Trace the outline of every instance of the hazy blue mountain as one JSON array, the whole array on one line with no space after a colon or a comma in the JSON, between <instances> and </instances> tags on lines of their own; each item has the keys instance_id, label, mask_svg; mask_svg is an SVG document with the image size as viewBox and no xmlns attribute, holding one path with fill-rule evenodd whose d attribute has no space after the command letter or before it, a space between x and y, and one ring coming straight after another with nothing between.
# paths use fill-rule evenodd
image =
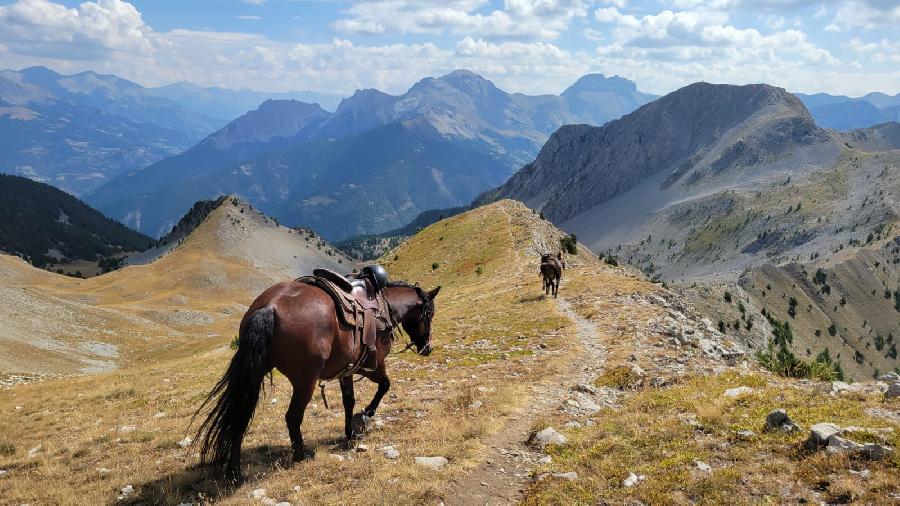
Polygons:
<instances>
[{"instance_id":1,"label":"hazy blue mountain","mask_svg":"<svg viewBox=\"0 0 900 506\"><path fill-rule=\"evenodd\" d=\"M174 102L149 95L146 89L134 83L116 77L86 72L66 77L41 66L17 71L0 71L0 166L0 172L21 175L51 184L77 195L90 191L121 172L136 169L186 149L222 124L187 111Z\"/></svg>"},{"instance_id":2,"label":"hazy blue mountain","mask_svg":"<svg viewBox=\"0 0 900 506\"><path fill-rule=\"evenodd\" d=\"M351 235L383 232L403 225L424 210L465 204L480 192L507 179L518 166L535 155L549 134L565 123L601 123L625 113L654 98L638 92L632 83L618 77L586 76L562 95L531 96L505 93L488 80L468 71L457 71L441 77L422 79L402 95L390 95L373 89L361 90L340 102L333 115L318 109L314 121L294 125L281 135L256 135L267 131L276 116L294 117L298 102L267 101L265 121L237 120L187 152L116 179L87 197L89 201L112 216L153 236L163 235L194 201L225 193L236 193L289 226L311 226L332 240ZM223 142L240 124L239 142Z\"/></svg>"},{"instance_id":3,"label":"hazy blue mountain","mask_svg":"<svg viewBox=\"0 0 900 506\"><path fill-rule=\"evenodd\" d=\"M202 87L186 82L181 82L160 87L148 89L152 95L168 99L197 114L213 118L219 118L227 121L254 109L267 100L294 100L310 103L317 103L326 110L333 111L341 100L341 96L308 91L274 92L267 92L243 89L239 90L226 89L218 87Z\"/></svg>"},{"instance_id":4,"label":"hazy blue mountain","mask_svg":"<svg viewBox=\"0 0 900 506\"><path fill-rule=\"evenodd\" d=\"M881 123L893 121L900 121L900 94L892 96L882 93L874 92L858 98L853 98L841 95L831 95L824 93L820 93L812 95L797 94L809 110L816 122L820 127L838 130L849 130L870 127Z\"/></svg>"},{"instance_id":5,"label":"hazy blue mountain","mask_svg":"<svg viewBox=\"0 0 900 506\"><path fill-rule=\"evenodd\" d=\"M157 237L165 235L193 202L220 193L210 187L197 193L190 190L190 185L198 179L290 145L305 130L319 125L330 114L315 104L307 104L291 100L283 101L268 100L257 108L236 119L192 148L142 169L120 175L88 196L87 200L111 216L115 216L127 225ZM191 195L183 200L179 197L183 195Z\"/></svg>"}]
</instances>

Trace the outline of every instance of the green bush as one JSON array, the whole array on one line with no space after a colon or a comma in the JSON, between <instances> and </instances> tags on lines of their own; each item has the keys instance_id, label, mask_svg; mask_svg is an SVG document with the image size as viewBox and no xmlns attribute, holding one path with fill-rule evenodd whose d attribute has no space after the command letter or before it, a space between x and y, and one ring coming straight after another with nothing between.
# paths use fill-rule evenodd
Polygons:
<instances>
[{"instance_id":1,"label":"green bush","mask_svg":"<svg viewBox=\"0 0 900 506\"><path fill-rule=\"evenodd\" d=\"M577 239L574 233L567 236L560 237L560 245L563 250L567 253L573 255L577 255Z\"/></svg>"},{"instance_id":2,"label":"green bush","mask_svg":"<svg viewBox=\"0 0 900 506\"><path fill-rule=\"evenodd\" d=\"M231 350L237 350L239 346L240 339L238 335L234 335L232 339L229 346Z\"/></svg>"}]
</instances>

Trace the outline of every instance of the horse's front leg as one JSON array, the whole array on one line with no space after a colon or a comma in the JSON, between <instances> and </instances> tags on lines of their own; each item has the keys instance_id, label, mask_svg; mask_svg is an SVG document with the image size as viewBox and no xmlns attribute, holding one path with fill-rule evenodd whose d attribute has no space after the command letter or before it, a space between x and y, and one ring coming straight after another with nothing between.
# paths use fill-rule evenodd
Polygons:
<instances>
[{"instance_id":1,"label":"horse's front leg","mask_svg":"<svg viewBox=\"0 0 900 506\"><path fill-rule=\"evenodd\" d=\"M342 395L343 404L345 412L345 434L348 440L353 439L352 423L353 411L355 402L353 375L349 375L340 379L340 384Z\"/></svg>"},{"instance_id":2,"label":"horse's front leg","mask_svg":"<svg viewBox=\"0 0 900 506\"><path fill-rule=\"evenodd\" d=\"M384 367L381 367L368 376L370 380L377 383L378 387L376 393L371 401L364 411L365 416L369 417L373 417L382 399L389 389L391 384Z\"/></svg>"}]
</instances>

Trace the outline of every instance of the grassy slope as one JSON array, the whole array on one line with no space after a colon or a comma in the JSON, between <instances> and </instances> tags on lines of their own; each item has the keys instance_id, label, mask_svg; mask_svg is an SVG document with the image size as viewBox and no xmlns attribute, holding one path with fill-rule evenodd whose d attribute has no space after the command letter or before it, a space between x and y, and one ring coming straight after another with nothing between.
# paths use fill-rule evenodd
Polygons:
<instances>
[{"instance_id":1,"label":"grassy slope","mask_svg":"<svg viewBox=\"0 0 900 506\"><path fill-rule=\"evenodd\" d=\"M267 218L227 205L218 209L175 251L150 264L130 266L99 277L79 280L34 269L15 257L0 255L0 269L5 280L0 289L4 296L0 305L0 314L8 324L0 333L0 372L76 373L97 358L83 349L94 341L117 346L119 356L108 362L130 363L183 356L187 353L211 349L220 340L235 334L235 322L255 295L274 282L297 275L291 264L300 264L307 255L332 268L340 267L301 234L261 222ZM255 259L248 258L248 245L265 244L269 246Z\"/></svg>"},{"instance_id":2,"label":"grassy slope","mask_svg":"<svg viewBox=\"0 0 900 506\"><path fill-rule=\"evenodd\" d=\"M190 416L228 361L227 333L210 339L219 347L170 358L145 360L113 373L46 382L0 391L0 469L9 470L0 480L0 496L6 501L70 504L113 502L121 487L132 484L140 501L172 504L204 498L228 504L247 504L250 490L265 488L269 497L301 504L343 504L354 502L417 504L444 501L451 482L475 467L483 457L483 441L528 401L534 383L561 381L556 372L579 365L575 327L538 294L537 253L554 247L559 234L521 205L505 201L436 223L384 258L393 277L419 282L426 287L442 284L435 322L436 351L428 358L405 354L389 358L393 385L378 414L385 426L367 436L368 453L349 452L337 446L343 428L337 387L327 386L331 409L326 409L316 395L304 421L304 437L318 448L317 459L285 470L289 447L283 417L290 391L286 380L277 374L246 440L244 457L251 467L251 482L236 491L224 491L193 468L198 456L175 443L187 435ZM795 479L804 494L816 486L830 494L842 487L884 496L898 463L870 465L874 476L866 483L848 474L845 460L797 455L796 446L803 436L763 436L746 446L720 446L736 426L758 429L767 410L783 405L802 424L825 420L871 427L900 426L862 414L864 405L893 409L872 397L836 399L809 391L809 386L778 381L762 373L723 373L721 365L702 361L696 351L667 347L652 325L666 312L645 299L661 290L625 269L602 266L584 251L570 260L560 292L582 316L595 324L608 352L608 374L598 380L602 384L620 384L621 366L637 363L650 375L665 376L675 387L621 392L618 408L599 412L592 427L566 431L573 444L555 449L549 470L578 470L578 481L544 480L527 489L526 502L571 504L640 499L650 503L723 502L721 489L746 502L777 501L782 487ZM758 393L736 402L722 402L721 391L738 383L757 387ZM419 455L445 455L451 463L441 471L425 470L412 462ZM626 469L648 475L648 480L634 490L620 487ZM716 469L711 477L693 476L691 458L702 458ZM708 431L686 430L679 417L693 412ZM377 449L390 443L402 453L397 461L386 460ZM371 384L357 383L357 395L363 404L375 392ZM549 413L545 421L560 427L564 417ZM682 374L673 369L680 359L685 365ZM478 410L469 407L475 399L484 403ZM30 458L27 452L40 444L41 448Z\"/></svg>"},{"instance_id":3,"label":"grassy slope","mask_svg":"<svg viewBox=\"0 0 900 506\"><path fill-rule=\"evenodd\" d=\"M198 492L231 503L244 503L250 489L267 487L270 496L295 502L334 503L365 499L377 491L385 502L411 503L439 497L451 478L477 463L482 436L500 427L504 416L524 400L525 385L544 379L573 349L568 321L558 315L549 301L530 295L539 292L536 259L523 256L531 242L527 222L541 222L519 204L503 203L432 226L397 251L398 259L385 262L395 278L443 286L435 324L436 352L427 358L406 354L390 359L395 384L380 413L386 425L366 441L373 449L392 443L403 455L398 462L388 461L377 452L350 454L330 447L342 431L337 387L328 386L332 409L326 409L316 397L303 425L307 439L318 447L318 459L286 471L279 470L288 448L283 416L289 394L287 382L277 374L272 391L262 404L245 448L257 477L232 495L218 489L213 482L199 481L193 466L197 456L174 444L190 433L186 424L201 398L221 372L230 356L225 332L211 339L223 347L174 359L135 361L133 366L112 373L18 387L0 393L0 444L13 445L12 454L0 457L0 468L10 471L0 482L0 495L13 501L40 501L56 503L111 502L121 487L132 483L144 500L174 504L199 497ZM445 455L452 463L444 472L425 471L411 462L415 455ZM366 399L375 391L370 384L358 383L359 398ZM471 411L466 407L477 398L485 404L481 411ZM342 463L328 456L331 451L353 458ZM29 459L27 451L40 444L39 455ZM440 261L439 269L431 271L432 258ZM233 300L248 303L247 294ZM96 468L109 468L110 473L100 474ZM125 299L128 292L108 296ZM231 316L232 330L237 316Z\"/></svg>"}]
</instances>

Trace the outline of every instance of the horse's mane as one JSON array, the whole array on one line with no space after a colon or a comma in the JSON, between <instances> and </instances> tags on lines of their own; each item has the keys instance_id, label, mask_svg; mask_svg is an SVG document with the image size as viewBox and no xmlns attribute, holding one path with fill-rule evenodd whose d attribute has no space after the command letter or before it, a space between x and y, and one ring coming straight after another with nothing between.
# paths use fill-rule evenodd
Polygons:
<instances>
[{"instance_id":1,"label":"horse's mane","mask_svg":"<svg viewBox=\"0 0 900 506\"><path fill-rule=\"evenodd\" d=\"M426 301L430 300L426 293L420 286L413 284L409 283L405 281L395 280L397 281L389 281L386 286L388 288L407 288L414 289L417 293L421 300Z\"/></svg>"}]
</instances>

